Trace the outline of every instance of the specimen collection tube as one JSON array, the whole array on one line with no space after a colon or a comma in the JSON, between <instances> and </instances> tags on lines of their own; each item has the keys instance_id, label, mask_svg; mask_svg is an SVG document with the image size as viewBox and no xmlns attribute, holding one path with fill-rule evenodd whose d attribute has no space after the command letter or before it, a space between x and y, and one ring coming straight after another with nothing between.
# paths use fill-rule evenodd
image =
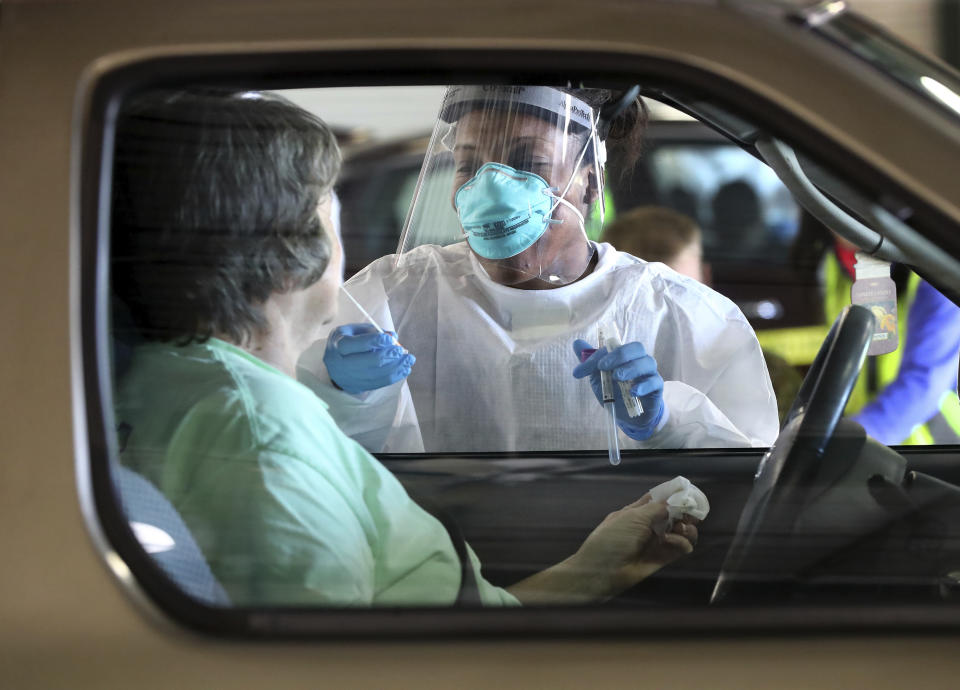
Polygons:
<instances>
[{"instance_id":1,"label":"specimen collection tube","mask_svg":"<svg viewBox=\"0 0 960 690\"><path fill-rule=\"evenodd\" d=\"M618 430L616 420L615 401L613 385L612 372L606 371L600 371L603 406L608 413L607 436L609 460L612 465L619 465L621 458L618 437ZM599 347L604 347L606 343L604 328L598 325L598 337Z\"/></svg>"}]
</instances>

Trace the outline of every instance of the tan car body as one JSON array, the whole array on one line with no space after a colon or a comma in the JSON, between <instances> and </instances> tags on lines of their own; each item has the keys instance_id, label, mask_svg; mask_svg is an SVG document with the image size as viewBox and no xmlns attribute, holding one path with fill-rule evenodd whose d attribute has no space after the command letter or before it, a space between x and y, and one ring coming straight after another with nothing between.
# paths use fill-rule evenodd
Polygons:
<instances>
[{"instance_id":1,"label":"tan car body","mask_svg":"<svg viewBox=\"0 0 960 690\"><path fill-rule=\"evenodd\" d=\"M91 536L78 493L87 483L77 455L82 442L82 410L74 405L76 344L71 335L71 238L76 229L71 168L89 80L118 65L156 55L303 50L477 47L555 49L657 56L703 67L741 84L792 111L960 223L956 171L960 141L938 113L918 107L882 76L797 46L797 32L758 27L766 13L737 12L713 2L531 1L440 2L261 0L187 2L5 2L0 8L0 281L4 334L0 341L0 395L3 413L0 483L0 686L11 689L73 687L171 688L382 687L454 688L461 687L814 687L955 687L960 672L959 635L880 632L872 634L789 633L711 636L607 638L444 640L260 643L212 640L178 628L122 587L106 567L99 542ZM921 131L904 131L903 122L926 122Z\"/></svg>"}]
</instances>

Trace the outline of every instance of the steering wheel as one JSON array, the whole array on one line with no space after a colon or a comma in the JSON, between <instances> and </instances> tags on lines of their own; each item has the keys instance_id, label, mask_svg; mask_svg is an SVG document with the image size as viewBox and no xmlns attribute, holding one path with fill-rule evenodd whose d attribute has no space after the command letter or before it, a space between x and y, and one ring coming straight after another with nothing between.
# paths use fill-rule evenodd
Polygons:
<instances>
[{"instance_id":1,"label":"steering wheel","mask_svg":"<svg viewBox=\"0 0 960 690\"><path fill-rule=\"evenodd\" d=\"M711 604L735 599L738 590L755 593L758 585L782 583L792 572L788 559L783 558L785 537L790 537L798 514L809 498L825 451L835 432L866 355L874 328L874 317L868 309L855 305L844 310L834 323L805 378L777 439L761 463L713 592Z\"/></svg>"}]
</instances>

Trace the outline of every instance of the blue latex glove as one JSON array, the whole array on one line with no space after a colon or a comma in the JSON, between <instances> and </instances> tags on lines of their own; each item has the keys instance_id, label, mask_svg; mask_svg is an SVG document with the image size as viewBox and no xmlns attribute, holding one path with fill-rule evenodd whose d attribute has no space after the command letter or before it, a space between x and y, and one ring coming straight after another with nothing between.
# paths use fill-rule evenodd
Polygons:
<instances>
[{"instance_id":1,"label":"blue latex glove","mask_svg":"<svg viewBox=\"0 0 960 690\"><path fill-rule=\"evenodd\" d=\"M329 336L323 358L324 363L331 379L340 389L352 394L373 390L390 385L407 377L416 358L397 344L393 333L380 333L373 325L361 323L341 325L334 329Z\"/></svg>"},{"instance_id":2,"label":"blue latex glove","mask_svg":"<svg viewBox=\"0 0 960 690\"><path fill-rule=\"evenodd\" d=\"M598 401L602 403L601 371L610 371L614 381L631 382L630 393L640 398L644 411L638 417L630 417L627 413L619 386L614 384L615 406L618 427L633 440L647 440L654 434L666 410L663 398L664 379L658 374L656 362L645 350L640 342L629 342L609 353L602 347L574 368L573 375L577 379L589 376L592 389ZM584 350L594 348L585 341L578 339L572 344L578 360Z\"/></svg>"}]
</instances>

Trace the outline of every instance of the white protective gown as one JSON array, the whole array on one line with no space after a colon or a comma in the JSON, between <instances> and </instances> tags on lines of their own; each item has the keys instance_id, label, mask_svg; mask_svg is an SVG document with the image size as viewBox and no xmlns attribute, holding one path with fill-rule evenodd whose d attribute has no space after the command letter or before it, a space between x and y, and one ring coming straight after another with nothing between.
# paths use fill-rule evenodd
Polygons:
<instances>
[{"instance_id":1,"label":"white protective gown","mask_svg":"<svg viewBox=\"0 0 960 690\"><path fill-rule=\"evenodd\" d=\"M532 291L506 287L490 280L464 242L445 247L421 246L406 254L398 268L392 255L376 260L346 283L346 287L384 329L397 331L399 342L418 358L407 380L357 397L333 388L322 361L326 340L314 344L299 362L298 377L324 399L342 430L373 452L429 452L606 449L606 418L586 379L575 379L571 372L578 362L571 344L577 337L596 344L598 321L612 319L619 326L623 342L638 341L653 355L663 378L667 420L649 440L641 442L619 435L626 448L683 448L769 446L778 434L777 404L757 338L738 308L727 298L663 265L646 263L607 244L597 244L598 262L594 272L579 281L557 289ZM365 321L356 308L342 295L338 323Z\"/></svg>"}]
</instances>

